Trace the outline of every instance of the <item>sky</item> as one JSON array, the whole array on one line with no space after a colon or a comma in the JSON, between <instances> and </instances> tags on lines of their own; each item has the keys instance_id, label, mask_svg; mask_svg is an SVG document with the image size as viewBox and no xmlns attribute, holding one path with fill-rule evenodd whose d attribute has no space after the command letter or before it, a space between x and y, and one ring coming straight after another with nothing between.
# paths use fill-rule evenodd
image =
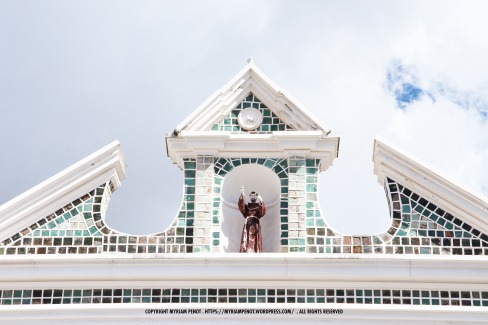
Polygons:
<instances>
[{"instance_id":1,"label":"sky","mask_svg":"<svg viewBox=\"0 0 488 325\"><path fill-rule=\"evenodd\" d=\"M166 155L164 136L245 66L248 57L253 57L256 66L341 137L339 158L320 177L319 194L322 211L331 227L344 234L376 234L387 230L390 220L384 191L373 173L372 155L374 138L378 135L433 168L441 175L481 197L488 197L488 38L487 1L477 1L132 1L0 1L0 205L10 200L115 140L119 139L128 165L122 186L113 194L106 218L108 225L122 232L145 234L163 231L175 217L182 198L183 174Z\"/></svg>"}]
</instances>

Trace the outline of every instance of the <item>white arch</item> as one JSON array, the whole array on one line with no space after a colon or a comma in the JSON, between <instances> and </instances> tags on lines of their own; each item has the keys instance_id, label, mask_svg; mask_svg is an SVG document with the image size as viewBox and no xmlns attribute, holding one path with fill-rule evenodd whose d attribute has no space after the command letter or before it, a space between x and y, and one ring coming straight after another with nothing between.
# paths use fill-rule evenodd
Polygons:
<instances>
[{"instance_id":1,"label":"white arch","mask_svg":"<svg viewBox=\"0 0 488 325\"><path fill-rule=\"evenodd\" d=\"M240 240L244 223L244 219L237 206L241 185L244 185L246 193L246 203L249 198L248 195L251 191L256 191L263 199L266 205L267 213L261 220L261 225L263 237L263 252L280 252L280 237L281 233L280 224L280 208L281 186L279 177L269 168L256 164L247 164L236 167L226 175L222 187L221 194L222 204L220 248L222 252L239 252Z\"/></svg>"}]
</instances>

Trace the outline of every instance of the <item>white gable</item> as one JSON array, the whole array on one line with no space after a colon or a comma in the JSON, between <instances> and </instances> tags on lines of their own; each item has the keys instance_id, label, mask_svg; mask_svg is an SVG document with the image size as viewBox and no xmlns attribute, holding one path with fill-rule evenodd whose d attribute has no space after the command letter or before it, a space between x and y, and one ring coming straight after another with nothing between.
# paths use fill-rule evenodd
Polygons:
<instances>
[{"instance_id":1,"label":"white gable","mask_svg":"<svg viewBox=\"0 0 488 325\"><path fill-rule=\"evenodd\" d=\"M319 122L307 110L288 94L277 86L254 65L251 59L246 66L220 90L216 92L175 128L172 134L166 137L167 151L172 160L182 168L184 158L194 158L199 155L206 155L224 157L273 157L277 158L294 156L321 159L321 170L327 169L338 155L339 137L331 132L329 128ZM268 129L264 132L232 132L224 129L212 130L214 126L223 120L250 95L261 104L285 127L278 129Z\"/></svg>"},{"instance_id":2,"label":"white gable","mask_svg":"<svg viewBox=\"0 0 488 325\"><path fill-rule=\"evenodd\" d=\"M265 103L269 109L281 119L285 123L291 126L298 131L305 131L320 130L329 135L331 131L328 127L318 122L318 120L284 90L275 85L264 73L255 66L251 59L249 63L221 89L211 96L181 123L175 129L176 134L183 131L205 131L210 129L211 125L220 121L234 108L246 98L251 93Z\"/></svg>"},{"instance_id":3,"label":"white gable","mask_svg":"<svg viewBox=\"0 0 488 325\"><path fill-rule=\"evenodd\" d=\"M35 222L100 185L110 181L115 191L120 185L125 176L126 163L118 141L115 141L78 162L31 189L0 206L0 238L4 238L14 232L29 226Z\"/></svg>"},{"instance_id":4,"label":"white gable","mask_svg":"<svg viewBox=\"0 0 488 325\"><path fill-rule=\"evenodd\" d=\"M479 194L474 194L442 177L435 169L420 162L411 156L397 148L383 139L376 137L374 145L373 159L374 165L374 172L378 177L378 181L381 185L385 184L385 179L390 178L402 184L431 202L457 216L483 232L488 234L488 199Z\"/></svg>"}]
</instances>

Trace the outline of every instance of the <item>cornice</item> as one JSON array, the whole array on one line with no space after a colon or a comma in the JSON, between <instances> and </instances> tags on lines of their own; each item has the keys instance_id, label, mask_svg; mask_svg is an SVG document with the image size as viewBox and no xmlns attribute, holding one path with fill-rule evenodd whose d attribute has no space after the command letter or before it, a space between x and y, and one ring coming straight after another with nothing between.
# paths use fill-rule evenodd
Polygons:
<instances>
[{"instance_id":1,"label":"cornice","mask_svg":"<svg viewBox=\"0 0 488 325\"><path fill-rule=\"evenodd\" d=\"M374 145L373 161L374 163L374 172L378 177L378 182L383 185L387 177L396 181L445 210L463 220L484 233L488 233L488 199L476 194L453 183L438 173L435 169L428 167L411 156L390 144L386 140L376 137Z\"/></svg>"},{"instance_id":2,"label":"cornice","mask_svg":"<svg viewBox=\"0 0 488 325\"><path fill-rule=\"evenodd\" d=\"M285 90L280 88L252 63L251 61L223 87L213 94L182 122L176 127L173 133L176 135L183 131L204 131L209 130L212 125L222 119L251 92L253 93L261 100L277 115L286 123L293 126L298 130L321 130L327 135L332 132L328 127L320 123L308 110L289 94Z\"/></svg>"},{"instance_id":3,"label":"cornice","mask_svg":"<svg viewBox=\"0 0 488 325\"><path fill-rule=\"evenodd\" d=\"M347 254L323 257L287 254L260 254L256 256L234 253L227 254L162 254L94 256L24 256L0 258L0 283L3 288L9 288L45 286L48 281L52 285L72 288L81 286L100 285L116 287L130 283L134 285L176 285L176 283L198 285L206 285L210 282L217 286L244 286L258 283L283 286L306 286L310 285L383 288L434 288L457 287L466 289L488 290L488 258L481 256L370 256ZM248 274L253 274L251 279Z\"/></svg>"},{"instance_id":4,"label":"cornice","mask_svg":"<svg viewBox=\"0 0 488 325\"><path fill-rule=\"evenodd\" d=\"M126 163L118 141L115 141L108 145L20 195L0 206L0 238L5 238L12 234L26 227L85 194L102 184L111 181L115 190L120 186L121 182L125 177L125 171Z\"/></svg>"},{"instance_id":5,"label":"cornice","mask_svg":"<svg viewBox=\"0 0 488 325\"><path fill-rule=\"evenodd\" d=\"M168 156L181 168L183 168L183 158L195 158L199 155L206 155L218 157L262 157L285 158L295 156L301 156L307 158L311 158L322 159L321 164L322 171L326 169L333 164L333 160L337 157L339 141L338 137L327 136L321 131L277 131L267 134L234 134L230 132L220 131L183 131L176 137L172 136L166 137L166 141Z\"/></svg>"}]
</instances>

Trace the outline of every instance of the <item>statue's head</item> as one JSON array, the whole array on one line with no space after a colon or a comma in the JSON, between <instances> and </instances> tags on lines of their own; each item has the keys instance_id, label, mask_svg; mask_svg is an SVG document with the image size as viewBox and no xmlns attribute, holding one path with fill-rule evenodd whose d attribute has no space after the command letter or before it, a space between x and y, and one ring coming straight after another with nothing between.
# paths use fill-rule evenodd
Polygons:
<instances>
[{"instance_id":1,"label":"statue's head","mask_svg":"<svg viewBox=\"0 0 488 325\"><path fill-rule=\"evenodd\" d=\"M254 191L253 191L249 194L250 196L251 203L252 201L253 203L256 202L258 194L259 193L257 193Z\"/></svg>"}]
</instances>

